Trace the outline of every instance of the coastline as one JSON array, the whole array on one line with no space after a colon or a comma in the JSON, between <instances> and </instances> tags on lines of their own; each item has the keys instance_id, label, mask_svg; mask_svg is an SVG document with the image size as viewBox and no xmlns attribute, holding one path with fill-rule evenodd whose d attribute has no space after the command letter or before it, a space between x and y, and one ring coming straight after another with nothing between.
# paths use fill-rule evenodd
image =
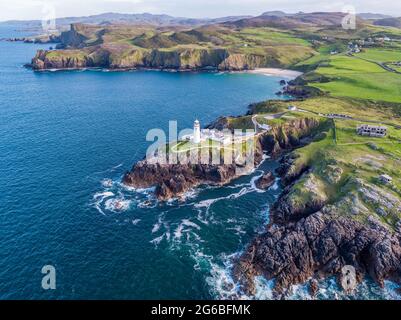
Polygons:
<instances>
[{"instance_id":1,"label":"coastline","mask_svg":"<svg viewBox=\"0 0 401 320\"><path fill-rule=\"evenodd\" d=\"M175 73L189 73L193 72L198 73L237 73L256 74L268 76L273 77L282 77L291 80L295 79L304 74L301 72L289 69L275 68L262 68L238 70L223 70L207 68L193 69L183 69L161 68L136 67L118 68L93 67L71 68L53 68L37 69L33 68L31 64L28 63L23 66L29 69L33 70L35 72L51 72L74 71L90 71L113 72L124 72L147 71L155 71Z\"/></svg>"},{"instance_id":2,"label":"coastline","mask_svg":"<svg viewBox=\"0 0 401 320\"><path fill-rule=\"evenodd\" d=\"M302 75L304 73L297 71L288 69L274 68L257 68L257 69L246 71L246 73L255 74L261 74L267 76L275 76L279 77L280 76L285 78L294 79Z\"/></svg>"}]
</instances>

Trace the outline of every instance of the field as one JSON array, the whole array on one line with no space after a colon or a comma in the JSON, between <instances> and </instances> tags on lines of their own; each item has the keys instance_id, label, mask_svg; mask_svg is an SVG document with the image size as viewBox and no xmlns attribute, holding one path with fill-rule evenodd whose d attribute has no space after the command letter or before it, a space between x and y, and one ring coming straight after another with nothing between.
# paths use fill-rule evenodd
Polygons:
<instances>
[{"instance_id":1,"label":"field","mask_svg":"<svg viewBox=\"0 0 401 320\"><path fill-rule=\"evenodd\" d=\"M255 104L254 113L261 114L276 114L282 112L288 112L288 107L291 103L301 109L312 112L316 115L320 113L325 114L334 113L347 115L356 118L374 121L378 120L387 123L401 124L401 110L400 105L389 103L378 103L361 99L329 97L323 96L325 97L318 97L305 100L296 101L290 103L285 101L277 100ZM291 112L291 114L298 114L298 116L305 116L305 112Z\"/></svg>"},{"instance_id":2,"label":"field","mask_svg":"<svg viewBox=\"0 0 401 320\"><path fill-rule=\"evenodd\" d=\"M373 194L379 194L390 199L401 196L401 105L375 102L361 99L329 97L328 96L291 102L281 101L274 101L262 102L253 106L253 110L259 123L268 124L272 126L279 126L297 118L315 118L326 121L327 125L314 141L306 146L295 151L296 157L294 168L308 167L312 168L311 172L296 182L291 192L292 201L302 204L328 198L330 203L336 204L337 212L347 216L353 211L355 206L359 206L364 213L351 217L361 222L366 222L374 217L389 227L394 228L400 216L399 212L390 211L385 215L377 214L380 206L370 200L366 200L361 188L371 188ZM388 133L385 138L364 137L357 134L356 129L359 124L383 125L387 127ZM379 178L381 174L388 174L394 179L392 185L384 185ZM333 113L347 115L353 119L331 119L326 116ZM356 64L354 70L363 70L365 64ZM297 106L298 111L288 111L289 104ZM310 185L316 186L311 194ZM354 200L350 201L350 194Z\"/></svg>"},{"instance_id":3,"label":"field","mask_svg":"<svg viewBox=\"0 0 401 320\"><path fill-rule=\"evenodd\" d=\"M390 102L401 102L401 75L396 73L390 72L381 67L378 63L361 59L367 57L379 62L384 61L396 61L401 55L400 53L391 51L383 51L383 55L379 55L381 51L375 50L367 50L366 53L357 56L337 55L328 58L328 63L317 68L316 73L327 77L331 80L326 83L313 83L311 85L323 91L328 92L333 96L344 97L351 97L356 98Z\"/></svg>"},{"instance_id":4,"label":"field","mask_svg":"<svg viewBox=\"0 0 401 320\"><path fill-rule=\"evenodd\" d=\"M373 48L365 51L356 55L358 57L369 60L377 62L392 62L401 61L401 51L392 49L384 48Z\"/></svg>"}]
</instances>

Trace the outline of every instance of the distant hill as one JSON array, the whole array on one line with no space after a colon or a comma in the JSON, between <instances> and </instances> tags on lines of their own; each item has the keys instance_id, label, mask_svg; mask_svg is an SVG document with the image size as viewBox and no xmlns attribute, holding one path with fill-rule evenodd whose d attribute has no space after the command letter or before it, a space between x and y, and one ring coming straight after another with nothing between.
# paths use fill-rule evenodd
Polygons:
<instances>
[{"instance_id":1,"label":"distant hill","mask_svg":"<svg viewBox=\"0 0 401 320\"><path fill-rule=\"evenodd\" d=\"M242 28L247 27L269 27L286 29L290 29L314 26L324 27L333 26L340 26L345 14L337 12L323 12L307 13L285 14L280 12L276 13L268 12L260 16L243 19L236 21L225 22L224 25Z\"/></svg>"},{"instance_id":2,"label":"distant hill","mask_svg":"<svg viewBox=\"0 0 401 320\"><path fill-rule=\"evenodd\" d=\"M60 18L56 20L57 27L62 27L77 23L104 25L117 24L144 25L161 27L172 26L196 26L220 23L234 21L252 17L250 16L232 16L210 19L206 18L202 19L198 19L182 17L175 17L163 14L159 15L147 13L139 14L104 13L104 14L80 17L70 17ZM41 21L37 20L23 21L13 21L1 22L26 28L41 28Z\"/></svg>"},{"instance_id":3,"label":"distant hill","mask_svg":"<svg viewBox=\"0 0 401 320\"><path fill-rule=\"evenodd\" d=\"M356 15L362 19L369 20L376 20L380 19L393 18L392 16L388 15L373 13L360 13Z\"/></svg>"},{"instance_id":4,"label":"distant hill","mask_svg":"<svg viewBox=\"0 0 401 320\"><path fill-rule=\"evenodd\" d=\"M383 19L375 20L374 25L381 26L393 27L397 28L401 28L401 18L387 18Z\"/></svg>"},{"instance_id":5,"label":"distant hill","mask_svg":"<svg viewBox=\"0 0 401 320\"><path fill-rule=\"evenodd\" d=\"M291 15L291 14L286 13L282 11L267 11L269 12L265 12L260 16L270 16L283 17Z\"/></svg>"}]
</instances>

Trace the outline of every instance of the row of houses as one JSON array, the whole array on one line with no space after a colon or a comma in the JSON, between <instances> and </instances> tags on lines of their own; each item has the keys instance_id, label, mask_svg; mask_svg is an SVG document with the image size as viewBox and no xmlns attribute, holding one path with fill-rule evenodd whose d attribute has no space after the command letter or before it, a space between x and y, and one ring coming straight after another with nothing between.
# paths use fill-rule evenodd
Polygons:
<instances>
[{"instance_id":1,"label":"row of houses","mask_svg":"<svg viewBox=\"0 0 401 320\"><path fill-rule=\"evenodd\" d=\"M339 114L329 113L331 114L326 114L326 117L334 119L352 119L352 117L348 115L343 114Z\"/></svg>"}]
</instances>

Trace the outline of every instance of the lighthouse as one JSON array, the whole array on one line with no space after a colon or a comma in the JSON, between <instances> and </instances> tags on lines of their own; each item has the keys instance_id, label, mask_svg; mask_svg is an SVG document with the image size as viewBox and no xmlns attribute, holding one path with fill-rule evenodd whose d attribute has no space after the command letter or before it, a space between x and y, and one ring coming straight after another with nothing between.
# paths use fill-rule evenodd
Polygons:
<instances>
[{"instance_id":1,"label":"lighthouse","mask_svg":"<svg viewBox=\"0 0 401 320\"><path fill-rule=\"evenodd\" d=\"M197 144L201 143L201 134L200 123L197 119L194 123L194 134L193 141L196 145Z\"/></svg>"}]
</instances>

